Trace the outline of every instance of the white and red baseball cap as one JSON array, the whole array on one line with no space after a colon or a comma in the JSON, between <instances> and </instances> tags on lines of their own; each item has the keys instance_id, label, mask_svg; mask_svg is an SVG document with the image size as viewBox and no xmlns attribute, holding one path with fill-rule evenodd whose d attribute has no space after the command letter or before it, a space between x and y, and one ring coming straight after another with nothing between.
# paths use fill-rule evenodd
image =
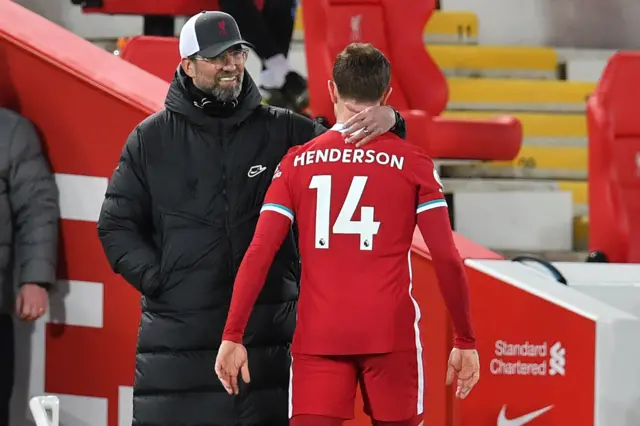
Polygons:
<instances>
[{"instance_id":1,"label":"white and red baseball cap","mask_svg":"<svg viewBox=\"0 0 640 426\"><path fill-rule=\"evenodd\" d=\"M237 45L247 46L253 48L252 44L242 39L239 28L234 18L230 15L226 13L218 11L204 11L191 17L182 28L179 39L179 48L181 57L186 58L196 54L208 58L216 57L228 49Z\"/></svg>"}]
</instances>

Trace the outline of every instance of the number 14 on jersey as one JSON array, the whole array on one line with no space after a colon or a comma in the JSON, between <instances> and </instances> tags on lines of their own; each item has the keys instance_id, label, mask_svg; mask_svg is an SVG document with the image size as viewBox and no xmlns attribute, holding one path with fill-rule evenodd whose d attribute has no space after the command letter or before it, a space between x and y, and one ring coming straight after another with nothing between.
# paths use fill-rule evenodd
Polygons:
<instances>
[{"instance_id":1,"label":"number 14 on jersey","mask_svg":"<svg viewBox=\"0 0 640 426\"><path fill-rule=\"evenodd\" d=\"M360 221L354 221L353 217L360 202L368 178L364 176L357 176L353 177L350 187L333 227L330 226L330 214L332 194L332 177L328 175L317 175L312 177L309 188L316 189L316 211L315 244L316 249L328 249L330 245L330 233L360 235L360 250L372 251L373 247L373 237L379 232L380 222L374 221L374 206L360 206Z\"/></svg>"}]
</instances>

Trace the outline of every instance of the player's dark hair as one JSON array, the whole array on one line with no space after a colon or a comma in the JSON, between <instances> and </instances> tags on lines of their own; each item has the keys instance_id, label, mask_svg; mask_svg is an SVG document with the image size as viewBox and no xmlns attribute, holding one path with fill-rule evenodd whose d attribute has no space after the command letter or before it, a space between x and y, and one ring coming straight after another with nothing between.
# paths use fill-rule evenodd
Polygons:
<instances>
[{"instance_id":1,"label":"player's dark hair","mask_svg":"<svg viewBox=\"0 0 640 426\"><path fill-rule=\"evenodd\" d=\"M333 79L337 87L338 92L342 98L360 102L369 103L379 101L389 86L391 77L391 64L382 52L369 43L352 43L337 55L333 68Z\"/></svg>"}]
</instances>

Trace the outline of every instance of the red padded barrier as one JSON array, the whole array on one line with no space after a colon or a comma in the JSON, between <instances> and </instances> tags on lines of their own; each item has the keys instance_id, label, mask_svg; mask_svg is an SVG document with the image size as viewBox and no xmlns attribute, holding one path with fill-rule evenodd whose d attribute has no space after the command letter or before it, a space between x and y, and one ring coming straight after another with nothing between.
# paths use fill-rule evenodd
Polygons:
<instances>
[{"instance_id":1,"label":"red padded barrier","mask_svg":"<svg viewBox=\"0 0 640 426\"><path fill-rule=\"evenodd\" d=\"M589 138L589 209L590 223L589 250L603 252L611 262L625 262L640 263L640 122L637 118L637 104L640 97L640 85L637 77L640 73L640 52L619 52L611 57L593 94L587 104L587 118Z\"/></svg>"},{"instance_id":2,"label":"red padded barrier","mask_svg":"<svg viewBox=\"0 0 640 426\"><path fill-rule=\"evenodd\" d=\"M408 140L422 146L435 158L477 159L488 160L512 160L517 154L521 146L522 132L520 124L515 118L506 116L491 120L479 121L437 118L445 107L448 97L448 88L444 76L424 48L423 37L424 26L434 10L436 0L405 0L399 8L397 0L316 0L304 4L303 13L312 115L328 117L330 123L334 120L333 109L327 90L326 81L331 79L332 62L336 54L350 42L371 42L389 57L393 68L392 84L393 90L389 103L401 111L408 124Z\"/></svg>"},{"instance_id":3,"label":"red padded barrier","mask_svg":"<svg viewBox=\"0 0 640 426\"><path fill-rule=\"evenodd\" d=\"M9 103L33 122L39 129L54 172L65 174L110 177L126 138L135 125L149 114L161 108L168 88L167 83L81 39L41 17L12 2L0 0L0 66L0 73L0 93L5 106ZM45 389L47 393L107 398L107 426L118 426L119 387L133 385L136 334L139 315L139 298L134 290L110 270L99 243L94 222L63 219L62 224L59 278L104 283L104 301L103 324L101 328L48 324L46 334ZM444 369L452 340L450 321L438 292L429 254L417 230L412 252L415 295L423 310L423 340L428 378L426 406L430 426L451 426L453 409L451 390L444 387ZM463 258L501 258L494 253L456 235L456 243ZM370 425L361 413L357 420L348 423L352 426ZM66 409L86 409L86 407L68 407L79 402L67 401Z\"/></svg>"},{"instance_id":4,"label":"red padded barrier","mask_svg":"<svg viewBox=\"0 0 640 426\"><path fill-rule=\"evenodd\" d=\"M8 80L0 81L0 85L9 88L2 91L14 93L15 103L21 113L33 121L46 137L45 142L52 154L53 167L59 170L72 169L77 173L98 176L110 176L118 158L124 140L137 123L150 113L162 107L168 87L167 83L118 58L12 2L0 1L0 61L7 65ZM81 164L73 156L87 154ZM51 146L59 146L64 148L51 150Z\"/></svg>"}]
</instances>

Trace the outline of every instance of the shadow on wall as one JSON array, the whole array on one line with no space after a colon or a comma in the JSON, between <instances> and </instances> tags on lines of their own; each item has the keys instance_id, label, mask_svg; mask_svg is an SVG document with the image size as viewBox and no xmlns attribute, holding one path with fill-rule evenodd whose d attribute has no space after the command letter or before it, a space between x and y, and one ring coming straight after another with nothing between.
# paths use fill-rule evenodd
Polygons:
<instances>
[{"instance_id":1,"label":"shadow on wall","mask_svg":"<svg viewBox=\"0 0 640 426\"><path fill-rule=\"evenodd\" d=\"M475 0L442 0L443 10L462 10L476 13L480 22L480 44L501 45L547 46L564 47L597 48L616 50L621 49L640 49L640 3L636 0L486 0L479 2Z\"/></svg>"},{"instance_id":2,"label":"shadow on wall","mask_svg":"<svg viewBox=\"0 0 640 426\"><path fill-rule=\"evenodd\" d=\"M543 9L542 15L546 18L545 22L547 39L545 44L560 47L598 48L607 49L627 49L640 48L640 3L636 0L561 0L537 0Z\"/></svg>"}]
</instances>

